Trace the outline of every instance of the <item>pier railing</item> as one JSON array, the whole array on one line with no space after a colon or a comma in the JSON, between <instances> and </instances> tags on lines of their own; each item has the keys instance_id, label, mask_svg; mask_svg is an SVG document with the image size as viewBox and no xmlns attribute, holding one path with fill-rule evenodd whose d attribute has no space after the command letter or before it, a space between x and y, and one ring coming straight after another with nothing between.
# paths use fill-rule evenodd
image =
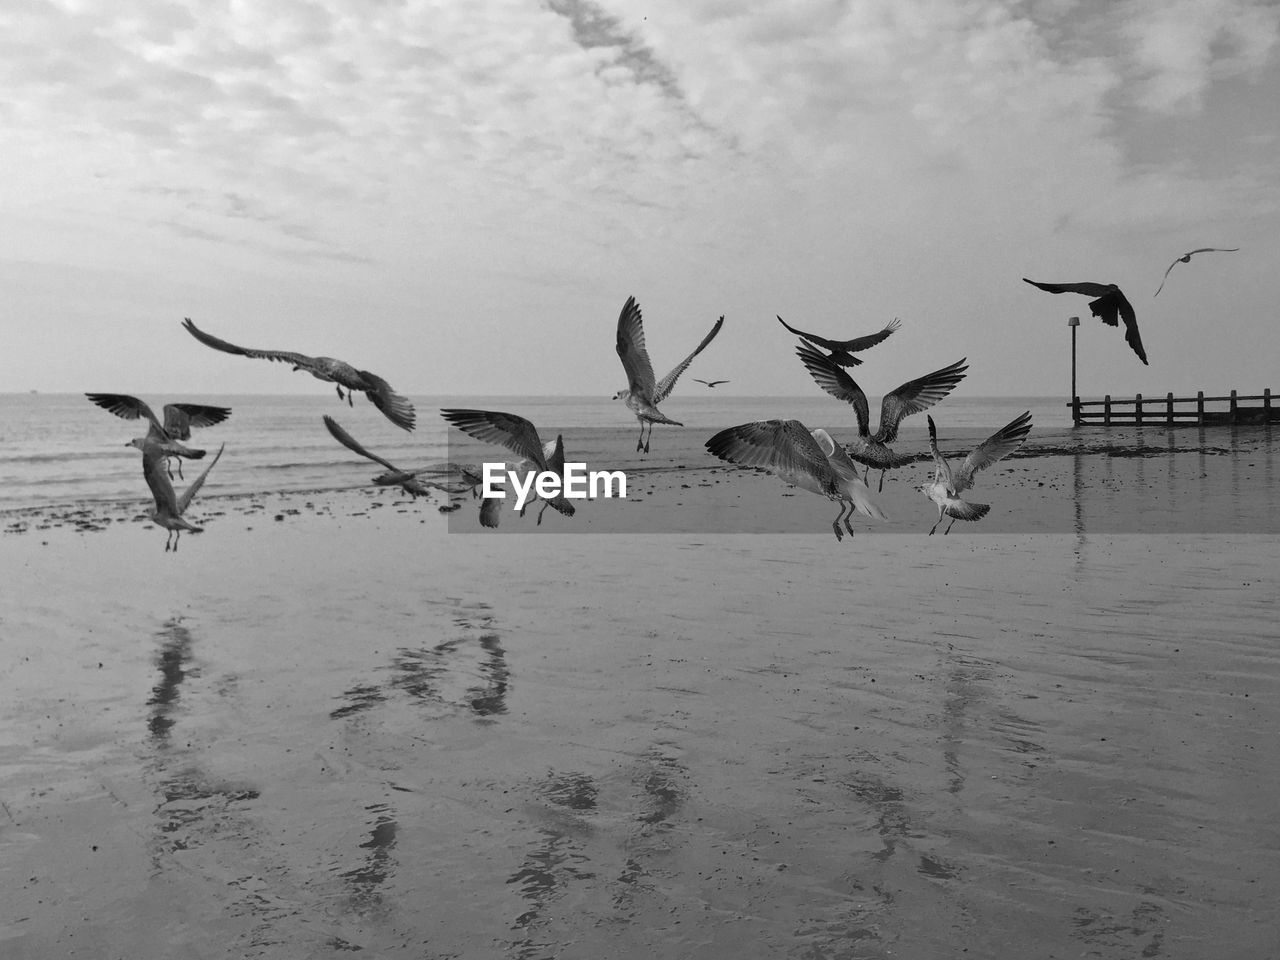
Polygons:
<instances>
[{"instance_id":1,"label":"pier railing","mask_svg":"<svg viewBox=\"0 0 1280 960\"><path fill-rule=\"evenodd\" d=\"M1097 424L1189 424L1262 423L1280 422L1280 407L1273 402L1272 391L1268 387L1262 394L1241 396L1233 388L1227 396L1206 396L1201 390L1193 397L1176 397L1170 392L1164 398L1136 396L1132 399L1114 399L1108 394L1101 400L1083 401L1077 395L1068 404L1072 409L1072 417L1074 425ZM1219 404L1227 404L1223 410Z\"/></svg>"}]
</instances>

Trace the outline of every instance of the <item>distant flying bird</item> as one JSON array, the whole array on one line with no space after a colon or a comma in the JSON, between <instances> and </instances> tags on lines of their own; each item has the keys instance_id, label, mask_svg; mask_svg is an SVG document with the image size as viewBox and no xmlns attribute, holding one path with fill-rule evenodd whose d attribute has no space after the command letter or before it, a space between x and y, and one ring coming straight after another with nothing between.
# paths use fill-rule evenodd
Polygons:
<instances>
[{"instance_id":1,"label":"distant flying bird","mask_svg":"<svg viewBox=\"0 0 1280 960\"><path fill-rule=\"evenodd\" d=\"M1052 294L1075 293L1098 298L1089 303L1091 313L1109 326L1118 326L1117 313L1124 323L1126 341L1145 365L1148 361L1139 333L1134 309L1117 285L1088 282L1068 283L1055 283L1037 282L1023 277L1023 281Z\"/></svg>"},{"instance_id":2,"label":"distant flying bird","mask_svg":"<svg viewBox=\"0 0 1280 960\"><path fill-rule=\"evenodd\" d=\"M501 445L526 460L541 472L552 472L563 478L564 470L563 436L558 434L554 443L543 444L534 425L523 417L505 412L468 409L442 409L441 414L444 419L475 439ZM575 509L562 493L545 503L566 516L574 516ZM540 525L542 511L538 521Z\"/></svg>"},{"instance_id":3,"label":"distant flying bird","mask_svg":"<svg viewBox=\"0 0 1280 960\"><path fill-rule=\"evenodd\" d=\"M205 451L188 447L179 441L190 440L192 427L207 427L223 422L231 413L230 408L186 403L174 403L163 406L164 418L163 423L146 403L133 396L107 393L85 393L86 397L93 403L126 420L146 419L150 423L147 437L136 440L152 439L161 444L167 457L178 458L178 470L181 477L181 458L199 459L205 455ZM129 445L141 447L141 442L133 442Z\"/></svg>"},{"instance_id":4,"label":"distant flying bird","mask_svg":"<svg viewBox=\"0 0 1280 960\"><path fill-rule=\"evenodd\" d=\"M938 450L935 424L931 416L927 416L930 439L930 449L936 465L934 480L917 488L938 506L938 519L928 533L932 535L944 516L951 517L951 522L943 533L948 533L957 518L976 522L990 511L990 504L970 503L960 498L958 494L972 486L975 473L999 461L1022 445L1031 427L1031 414L1027 411L993 434L971 451L960 466L954 471Z\"/></svg>"},{"instance_id":5,"label":"distant flying bird","mask_svg":"<svg viewBox=\"0 0 1280 960\"><path fill-rule=\"evenodd\" d=\"M720 459L745 467L761 467L789 483L840 503L840 512L831 525L838 541L842 539L841 522L852 537L854 531L849 521L854 511L882 521L889 519L871 499L869 489L857 475L856 469L824 429L809 430L798 420L771 420L746 423L720 431L705 443L707 450Z\"/></svg>"},{"instance_id":6,"label":"distant flying bird","mask_svg":"<svg viewBox=\"0 0 1280 960\"><path fill-rule=\"evenodd\" d=\"M1157 296L1162 289L1167 278L1172 269L1178 263L1189 263L1191 258L1195 254L1205 252L1236 252L1241 248L1197 248L1175 259L1166 270L1159 287L1153 296Z\"/></svg>"},{"instance_id":7,"label":"distant flying bird","mask_svg":"<svg viewBox=\"0 0 1280 960\"><path fill-rule=\"evenodd\" d=\"M322 419L332 436L353 452L387 468L388 472L375 477L373 481L378 486L393 486L398 485L413 498L429 495L431 488L451 494L456 491L442 484L419 479L418 474L423 471L403 471L385 459L369 451L355 439L329 415L324 415Z\"/></svg>"},{"instance_id":8,"label":"distant flying bird","mask_svg":"<svg viewBox=\"0 0 1280 960\"><path fill-rule=\"evenodd\" d=\"M415 423L415 412L411 401L394 392L386 381L371 372L357 369L346 362L326 357L312 357L293 352L244 348L232 344L202 331L188 317L182 324L192 336L209 347L226 353L292 364L294 372L305 370L318 379L335 383L339 399L345 399L353 406L352 394L356 391L365 392L369 399L389 420L406 430L413 430ZM347 391L344 397L343 386Z\"/></svg>"},{"instance_id":9,"label":"distant flying bird","mask_svg":"<svg viewBox=\"0 0 1280 960\"><path fill-rule=\"evenodd\" d=\"M729 380L719 379L721 380L707 381L697 378L693 378L694 382L704 383L709 388L713 388L718 385L730 382Z\"/></svg>"},{"instance_id":10,"label":"distant flying bird","mask_svg":"<svg viewBox=\"0 0 1280 960\"><path fill-rule=\"evenodd\" d=\"M966 358L901 385L882 398L880 424L874 436L870 433L868 400L862 389L833 359L824 356L810 344L806 343L797 348L797 353L815 381L823 390L853 407L858 422L858 436L843 448L852 459L866 465L865 475L873 467L881 471L879 490L883 490L883 481L886 470L901 466L911 460L895 453L889 445L896 439L899 426L904 417L924 411L944 399L965 376L967 371Z\"/></svg>"},{"instance_id":11,"label":"distant flying bird","mask_svg":"<svg viewBox=\"0 0 1280 960\"><path fill-rule=\"evenodd\" d=\"M148 436L135 441L142 451L144 477L155 499L155 508L146 513L149 518L169 531L165 547L166 553L171 549L176 552L181 531L201 532L202 528L195 526L182 517L203 484L209 472L218 461L225 447L224 443L204 470L179 497L163 464L167 457L164 442Z\"/></svg>"},{"instance_id":12,"label":"distant flying bird","mask_svg":"<svg viewBox=\"0 0 1280 960\"><path fill-rule=\"evenodd\" d=\"M852 355L867 349L885 340L900 327L900 322L896 317L880 331L870 335L842 341L834 341L801 331L788 325L779 315L777 318L787 330L828 351L830 360L843 367L859 365L864 361Z\"/></svg>"},{"instance_id":13,"label":"distant flying bird","mask_svg":"<svg viewBox=\"0 0 1280 960\"><path fill-rule=\"evenodd\" d=\"M615 393L614 399L622 399L640 423L640 434L636 450L649 452L649 440L645 438L645 424L648 423L650 439L654 423L684 426L680 422L671 420L659 411L657 405L669 396L678 379L692 361L712 340L720 332L725 316L720 317L711 330L694 351L673 369L660 381L656 381L651 362L646 349L640 308L633 297L629 297L619 315L617 326L616 349L628 378L628 387Z\"/></svg>"}]
</instances>

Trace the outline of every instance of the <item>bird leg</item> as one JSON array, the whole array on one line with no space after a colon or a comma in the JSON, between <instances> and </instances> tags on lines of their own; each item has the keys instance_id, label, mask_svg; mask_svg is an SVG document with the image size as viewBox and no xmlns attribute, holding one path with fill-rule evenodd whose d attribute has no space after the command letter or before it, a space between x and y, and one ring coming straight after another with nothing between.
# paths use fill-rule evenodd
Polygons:
<instances>
[{"instance_id":1,"label":"bird leg","mask_svg":"<svg viewBox=\"0 0 1280 960\"><path fill-rule=\"evenodd\" d=\"M948 526L944 532L944 535L949 534L951 528L954 524L956 518L952 518L951 522Z\"/></svg>"},{"instance_id":2,"label":"bird leg","mask_svg":"<svg viewBox=\"0 0 1280 960\"><path fill-rule=\"evenodd\" d=\"M537 517L537 525L541 525L543 514L549 504L544 502L543 506L540 511Z\"/></svg>"},{"instance_id":3,"label":"bird leg","mask_svg":"<svg viewBox=\"0 0 1280 960\"><path fill-rule=\"evenodd\" d=\"M848 505L848 509L843 519L843 523L850 536L853 536L855 531L851 524L851 518L855 510L854 504L851 501Z\"/></svg>"},{"instance_id":4,"label":"bird leg","mask_svg":"<svg viewBox=\"0 0 1280 960\"><path fill-rule=\"evenodd\" d=\"M940 523L944 515L943 507L939 507L938 518L933 526L929 531L929 535L933 535L937 527Z\"/></svg>"},{"instance_id":5,"label":"bird leg","mask_svg":"<svg viewBox=\"0 0 1280 960\"><path fill-rule=\"evenodd\" d=\"M644 421L640 420L640 434L637 443L636 451L639 452L644 448L643 442L644 432Z\"/></svg>"},{"instance_id":6,"label":"bird leg","mask_svg":"<svg viewBox=\"0 0 1280 960\"><path fill-rule=\"evenodd\" d=\"M342 389L340 385L335 385L336 392L340 400L345 399Z\"/></svg>"},{"instance_id":7,"label":"bird leg","mask_svg":"<svg viewBox=\"0 0 1280 960\"><path fill-rule=\"evenodd\" d=\"M878 493L883 491L883 483L886 471L888 470L882 470L881 472L878 489Z\"/></svg>"},{"instance_id":8,"label":"bird leg","mask_svg":"<svg viewBox=\"0 0 1280 960\"><path fill-rule=\"evenodd\" d=\"M843 537L843 532L840 527L840 519L843 517L845 508L845 503L841 500L839 513L836 520L832 524L833 531L839 543Z\"/></svg>"}]
</instances>

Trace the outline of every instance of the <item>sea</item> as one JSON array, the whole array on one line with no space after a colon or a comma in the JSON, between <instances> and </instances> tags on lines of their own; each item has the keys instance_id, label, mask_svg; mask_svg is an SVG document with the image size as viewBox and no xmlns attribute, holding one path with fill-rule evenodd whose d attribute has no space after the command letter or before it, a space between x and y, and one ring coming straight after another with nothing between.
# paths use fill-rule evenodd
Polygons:
<instances>
[{"instance_id":1,"label":"sea","mask_svg":"<svg viewBox=\"0 0 1280 960\"><path fill-rule=\"evenodd\" d=\"M648 453L636 451L639 424L619 400L592 396L416 396L417 426L411 433L394 426L361 394L351 406L330 392L282 395L182 396L182 401L230 407L233 414L220 425L195 430L189 444L214 454L225 443L224 453L199 494L201 499L283 493L338 491L366 487L384 468L351 452L330 436L321 419L327 413L369 451L402 469L444 470L444 464L512 460L509 451L462 436L438 415L441 408L457 407L508 411L531 420L545 441L563 434L567 460L602 470L623 470L632 479L671 470L712 472L727 466L706 452L705 440L728 426L756 420L796 419L811 428L824 427L839 441L857 432L851 408L827 396L745 397L704 390L673 395L662 408L684 426L655 426ZM1214 499L1212 530L1225 515L1227 532L1275 531L1280 513L1279 470L1271 426L1150 426L1072 427L1065 396L952 397L931 409L944 453L959 456L1026 410L1032 414L1033 430L1018 456L1074 456L1074 488L1108 495L1107 514L1135 519L1115 529L1165 529L1164 515L1175 509L1185 517L1197 511L1185 498ZM130 439L145 434L145 422L120 419L78 394L0 394L0 514L64 506L127 503L149 506L151 498ZM917 414L904 420L894 449L920 461L919 474L931 469L925 416ZM203 469L200 460L183 463L185 479L174 477L179 492ZM1159 486L1169 506L1143 498L1142 485ZM1136 468L1137 483L1128 481L1122 457ZM159 412L167 398L141 397ZM1023 469L1029 487L1045 479ZM879 416L879 399L872 398L873 427ZM995 517L983 529L999 530Z\"/></svg>"}]
</instances>

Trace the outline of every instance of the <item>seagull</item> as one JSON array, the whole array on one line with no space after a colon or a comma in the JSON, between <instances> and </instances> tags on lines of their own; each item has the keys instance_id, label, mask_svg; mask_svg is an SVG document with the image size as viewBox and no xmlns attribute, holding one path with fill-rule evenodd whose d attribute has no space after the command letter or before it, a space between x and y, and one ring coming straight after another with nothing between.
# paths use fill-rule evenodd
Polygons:
<instances>
[{"instance_id":1,"label":"seagull","mask_svg":"<svg viewBox=\"0 0 1280 960\"><path fill-rule=\"evenodd\" d=\"M719 458L744 467L762 467L789 483L840 503L840 511L832 527L838 541L843 538L841 522L850 535L855 534L849 519L855 511L885 522L889 519L871 499L868 487L857 475L856 467L824 429L810 430L798 420L771 420L746 423L725 429L706 441L707 450Z\"/></svg>"},{"instance_id":2,"label":"seagull","mask_svg":"<svg viewBox=\"0 0 1280 960\"><path fill-rule=\"evenodd\" d=\"M150 424L147 437L138 440L152 439L162 445L168 457L178 458L178 470L181 477L181 457L199 459L205 455L205 451L188 447L179 441L190 440L192 427L202 427L215 425L227 419L231 412L230 408L186 403L174 403L163 406L164 418L163 423L146 403L133 396L108 393L85 393L91 402L124 419L131 420L145 418ZM135 441L128 445L142 447Z\"/></svg>"},{"instance_id":3,"label":"seagull","mask_svg":"<svg viewBox=\"0 0 1280 960\"><path fill-rule=\"evenodd\" d=\"M1189 263L1191 258L1195 254L1205 252L1236 252L1241 248L1199 248L1192 250L1177 258L1170 265L1166 271L1159 287L1153 296L1158 296L1170 272L1178 262Z\"/></svg>"},{"instance_id":4,"label":"seagull","mask_svg":"<svg viewBox=\"0 0 1280 960\"><path fill-rule=\"evenodd\" d=\"M790 326L778 316L778 320L786 329L813 344L829 351L828 359L843 367L860 365L863 361L852 354L862 351L878 344L886 339L900 327L900 321L895 318L880 331L874 334L843 341L833 341L804 332Z\"/></svg>"},{"instance_id":5,"label":"seagull","mask_svg":"<svg viewBox=\"0 0 1280 960\"><path fill-rule=\"evenodd\" d=\"M442 409L441 414L444 419L475 439L501 445L528 461L541 472L551 472L563 478L564 468L563 437L559 434L553 443L543 444L534 425L523 417L505 412L468 409ZM546 502L538 518L539 525L547 504L566 516L574 516L575 508L561 493ZM497 526L495 506L493 526ZM484 519L482 507L482 524Z\"/></svg>"},{"instance_id":6,"label":"seagull","mask_svg":"<svg viewBox=\"0 0 1280 960\"><path fill-rule=\"evenodd\" d=\"M694 382L702 383L709 388L713 388L721 384L727 383L732 381L723 379L711 381L707 381L697 378L693 378Z\"/></svg>"},{"instance_id":7,"label":"seagull","mask_svg":"<svg viewBox=\"0 0 1280 960\"><path fill-rule=\"evenodd\" d=\"M1117 313L1124 323L1126 341L1145 365L1148 361L1139 333L1134 309L1117 285L1088 282L1070 283L1042 283L1023 278L1023 281L1052 294L1076 293L1097 298L1089 303L1091 313L1109 326L1118 326Z\"/></svg>"},{"instance_id":8,"label":"seagull","mask_svg":"<svg viewBox=\"0 0 1280 960\"><path fill-rule=\"evenodd\" d=\"M855 381L831 358L825 357L809 343L797 347L797 353L816 382L823 390L853 406L858 422L858 437L844 448L851 458L865 465L864 477L873 466L881 471L879 490L883 490L883 481L886 470L901 466L911 460L895 453L889 446L896 438L899 425L905 417L926 410L946 397L965 376L967 358L901 385L882 398L880 424L874 436L869 430L869 405L865 394Z\"/></svg>"},{"instance_id":9,"label":"seagull","mask_svg":"<svg viewBox=\"0 0 1280 960\"><path fill-rule=\"evenodd\" d=\"M419 480L418 475L421 471L403 471L385 459L367 450L329 415L324 415L322 419L332 436L355 453L386 467L388 472L375 477L373 481L378 486L393 486L398 485L413 498L429 495L430 489L442 490L447 494L455 493L454 489L436 482Z\"/></svg>"},{"instance_id":10,"label":"seagull","mask_svg":"<svg viewBox=\"0 0 1280 960\"><path fill-rule=\"evenodd\" d=\"M649 452L649 440L645 438L645 424L649 423L649 434L651 439L653 423L660 423L683 426L680 422L669 419L657 409L657 405L669 396L677 380L695 357L707 346L720 330L724 320L723 315L694 351L659 381L655 382L653 368L646 349L640 308L633 297L629 297L618 317L616 348L628 378L628 388L617 392L613 399L622 399L640 422L640 437L637 444L637 451Z\"/></svg>"},{"instance_id":11,"label":"seagull","mask_svg":"<svg viewBox=\"0 0 1280 960\"><path fill-rule=\"evenodd\" d=\"M182 516L201 487L213 466L217 463L225 447L224 443L205 468L180 497L176 495L172 482L162 464L168 456L164 442L152 437L136 439L133 443L142 450L143 470L144 476L155 500L155 509L146 512L149 518L169 531L165 547L166 553L171 549L176 552L181 531L201 532L202 528L194 526Z\"/></svg>"},{"instance_id":12,"label":"seagull","mask_svg":"<svg viewBox=\"0 0 1280 960\"><path fill-rule=\"evenodd\" d=\"M934 480L917 488L938 506L938 519L928 533L932 535L945 515L952 519L943 534L947 534L957 518L976 522L990 511L990 504L969 503L957 495L972 486L975 473L994 464L1022 445L1031 427L1031 416L1028 410L990 436L970 452L958 469L953 470L938 450L935 425L931 416L927 416L930 439L930 449L936 465Z\"/></svg>"},{"instance_id":13,"label":"seagull","mask_svg":"<svg viewBox=\"0 0 1280 960\"><path fill-rule=\"evenodd\" d=\"M369 399L389 420L406 430L413 430L415 423L415 412L411 401L394 392L386 381L369 371L359 370L345 362L327 357L312 357L293 352L251 349L237 346L202 331L188 318L183 321L184 328L195 338L213 349L232 354L293 364L293 371L305 370L318 379L335 383L339 399L345 399L353 406L352 394L356 391L365 392ZM344 398L343 386L347 391Z\"/></svg>"}]
</instances>

